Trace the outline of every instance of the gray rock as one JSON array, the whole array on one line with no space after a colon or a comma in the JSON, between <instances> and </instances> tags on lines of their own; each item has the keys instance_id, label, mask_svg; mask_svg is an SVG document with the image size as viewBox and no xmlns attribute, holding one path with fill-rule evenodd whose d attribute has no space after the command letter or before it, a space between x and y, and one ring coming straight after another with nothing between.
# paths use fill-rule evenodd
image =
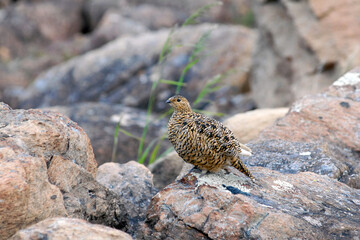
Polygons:
<instances>
[{"instance_id":1,"label":"gray rock","mask_svg":"<svg viewBox=\"0 0 360 240\"><path fill-rule=\"evenodd\" d=\"M158 56L170 30L163 30L157 32L125 37L116 40L97 50L92 51L53 68L39 76L30 87L26 89L20 97L20 107L41 107L57 105L67 105L79 102L94 101L99 101L111 103L121 103L131 107L146 108L148 101L152 84L159 76L157 65ZM204 52L203 59L185 77L186 86L183 90L193 102L208 80L217 74L223 73L230 70L235 70L223 80L222 85L232 86L229 90L229 95L240 94L242 86L246 83L252 50L252 43L255 36L251 30L238 26L228 26L222 25L215 29L213 25L203 25L186 27L176 32L173 42L186 45L182 48L175 48L163 68L163 78L177 80L190 57L192 48L188 46L196 42L201 35L214 28L206 44L208 51ZM163 111L168 108L164 101L174 93L175 87L165 84L160 84L157 91L155 111ZM210 96L216 100L216 94Z\"/></svg>"},{"instance_id":2,"label":"gray rock","mask_svg":"<svg viewBox=\"0 0 360 240\"><path fill-rule=\"evenodd\" d=\"M264 167L284 173L314 172L315 173L328 176L347 184L352 187L356 188L360 188L359 181L358 172L360 168L358 161L360 156L357 152L343 146L335 146L337 145L321 142L310 142L310 143L286 141L282 140L262 140L248 145L253 151L253 156L251 157L244 158L244 162L252 166L259 166Z\"/></svg>"},{"instance_id":3,"label":"gray rock","mask_svg":"<svg viewBox=\"0 0 360 240\"><path fill-rule=\"evenodd\" d=\"M105 186L118 196L117 198L125 208L121 214L126 215L126 232L136 237L139 231L140 224L144 222L146 215L146 211L151 199L157 192L153 185L151 172L143 165L133 161L124 164L110 163L106 163L100 166L98 170L97 181Z\"/></svg>"}]
</instances>

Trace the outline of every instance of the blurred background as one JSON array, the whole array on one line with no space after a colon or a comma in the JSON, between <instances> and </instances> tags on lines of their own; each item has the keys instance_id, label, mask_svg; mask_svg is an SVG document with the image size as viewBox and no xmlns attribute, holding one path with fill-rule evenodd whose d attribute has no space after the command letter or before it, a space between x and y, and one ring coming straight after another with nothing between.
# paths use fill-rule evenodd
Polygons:
<instances>
[{"instance_id":1,"label":"blurred background","mask_svg":"<svg viewBox=\"0 0 360 240\"><path fill-rule=\"evenodd\" d=\"M260 108L288 107L295 100L307 94L319 93L345 72L360 64L360 1L356 0L271 0L225 0L218 2L207 0L46 0L0 0L0 100L15 108L39 108L57 111L66 115L83 127L91 140L98 163L113 161L123 163L147 155L145 159L156 158L169 148L169 142L165 140L168 107L165 103L166 99L178 92L190 100L198 111L223 119L238 113Z\"/></svg>"}]
</instances>

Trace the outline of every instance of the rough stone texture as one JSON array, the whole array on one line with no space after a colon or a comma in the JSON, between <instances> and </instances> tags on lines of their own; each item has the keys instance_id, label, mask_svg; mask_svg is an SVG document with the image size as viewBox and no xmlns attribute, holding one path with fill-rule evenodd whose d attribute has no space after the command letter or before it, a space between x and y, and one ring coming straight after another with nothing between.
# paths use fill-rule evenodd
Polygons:
<instances>
[{"instance_id":1,"label":"rough stone texture","mask_svg":"<svg viewBox=\"0 0 360 240\"><path fill-rule=\"evenodd\" d=\"M65 117L55 113L45 112L38 110L13 110L4 104L0 111L0 194L1 198L0 205L0 215L1 221L0 236L6 238L12 235L19 229L46 218L56 216L65 216L67 213L64 206L63 196L58 188L49 182L47 168L51 164L53 159L60 158L82 170L92 177L96 175L96 163L90 142L83 130L75 123Z\"/></svg>"},{"instance_id":2,"label":"rough stone texture","mask_svg":"<svg viewBox=\"0 0 360 240\"><path fill-rule=\"evenodd\" d=\"M359 205L360 191L349 187L325 176L312 173L284 174L260 167L249 168L259 180L256 184L251 183L240 173L228 173L210 174L200 177L200 173L191 172L180 180L168 186L154 197L148 210L146 222L142 239L234 239L246 238L251 239L288 239L292 238L307 239L352 239L360 237L360 225L358 220L360 216Z\"/></svg>"},{"instance_id":3,"label":"rough stone texture","mask_svg":"<svg viewBox=\"0 0 360 240\"><path fill-rule=\"evenodd\" d=\"M124 232L108 227L102 225L92 224L80 219L68 218L51 218L42 221L25 229L18 231L14 236L9 239L14 240L23 240L46 239L58 240L75 239L83 239L96 240L100 239L117 240L132 240L131 236Z\"/></svg>"},{"instance_id":4,"label":"rough stone texture","mask_svg":"<svg viewBox=\"0 0 360 240\"><path fill-rule=\"evenodd\" d=\"M282 117L288 112L289 108L277 108L275 109L259 109L242 113L237 114L227 119L224 123L224 125L231 129L235 135L238 140L242 143L246 143L257 138L262 130L274 124L276 120Z\"/></svg>"},{"instance_id":5,"label":"rough stone texture","mask_svg":"<svg viewBox=\"0 0 360 240\"><path fill-rule=\"evenodd\" d=\"M313 171L317 173L328 175L356 188L360 188L360 164L358 160L360 155L360 90L360 74L359 67L347 73L336 81L327 91L313 96L304 97L293 104L288 114L283 118L276 122L274 126L263 131L260 138L266 142L256 143L251 149L261 149L265 148L269 149L269 155L265 157L261 151L260 155L264 156L257 164L279 170L283 170L296 172L301 171ZM281 158L275 157L277 153L286 154ZM268 159L276 159L271 164ZM299 154L304 153L299 159Z\"/></svg>"},{"instance_id":6,"label":"rough stone texture","mask_svg":"<svg viewBox=\"0 0 360 240\"><path fill-rule=\"evenodd\" d=\"M327 1L291 1L287 0L275 1L268 1L258 0L253 2L253 8L259 28L259 36L252 69L251 84L253 95L259 107L271 107L288 106L296 99L310 93L316 93L328 86L344 72L359 64L360 54L358 40L360 36L359 31L352 31L359 27L358 14L360 7L360 2L352 0L340 1L333 0Z\"/></svg>"},{"instance_id":7,"label":"rough stone texture","mask_svg":"<svg viewBox=\"0 0 360 240\"><path fill-rule=\"evenodd\" d=\"M360 172L359 153L350 149L350 148L320 141L316 142L295 142L291 139L283 140L273 140L260 140L254 143L248 145L253 151L253 157L248 159L247 164L253 166L261 166L284 173L294 173L310 171L319 174L328 176L346 184L354 188L360 189Z\"/></svg>"},{"instance_id":8,"label":"rough stone texture","mask_svg":"<svg viewBox=\"0 0 360 240\"><path fill-rule=\"evenodd\" d=\"M121 122L121 128L139 137L141 136L146 120L146 112L142 110L131 108L116 104L112 105L103 103L80 103L69 106L57 106L46 109L59 112L67 116L80 125L84 129L91 140L96 159L99 165L112 160L113 142L116 126L119 121ZM113 161L120 163L124 163L137 158L137 150L139 143L139 141L124 134L119 132L118 137L117 152L116 157ZM148 144L151 140L162 136L166 132L167 120L155 121L156 116L154 115L149 126L148 132L148 136L145 143ZM170 145L169 141L164 141L160 149L160 152L166 150Z\"/></svg>"},{"instance_id":9,"label":"rough stone texture","mask_svg":"<svg viewBox=\"0 0 360 240\"><path fill-rule=\"evenodd\" d=\"M146 210L150 203L151 198L158 192L154 187L152 181L152 173L143 165L133 161L131 161L125 164L111 163L106 163L100 166L98 170L97 181L99 182L115 193L116 193L117 197L125 207L125 209L127 220L126 232L131 233L136 238L139 231L140 223L144 222L146 215Z\"/></svg>"},{"instance_id":10,"label":"rough stone texture","mask_svg":"<svg viewBox=\"0 0 360 240\"><path fill-rule=\"evenodd\" d=\"M128 217L128 213L127 208L124 204L122 199L119 199L117 195L101 184L97 182L93 176L86 171L75 164L61 157L54 157L50 164L48 172L49 180L61 190L63 194L64 203L68 216L71 217L84 219L92 223L96 223L118 228L116 229L127 230L133 224Z\"/></svg>"},{"instance_id":11,"label":"rough stone texture","mask_svg":"<svg viewBox=\"0 0 360 240\"><path fill-rule=\"evenodd\" d=\"M263 132L263 137L270 139L283 139L295 141L302 141L307 142L317 140L334 143L340 146L345 146L356 151L360 151L360 123L359 119L360 105L360 69L357 68L344 75L337 81L325 92L312 96L305 97L294 103L289 112L283 119L279 120L275 126ZM296 129L301 129L301 131L293 131Z\"/></svg>"},{"instance_id":12,"label":"rough stone texture","mask_svg":"<svg viewBox=\"0 0 360 240\"><path fill-rule=\"evenodd\" d=\"M55 67L38 77L30 87L26 89L20 97L21 106L26 108L31 107L58 105L68 105L76 102L95 101L102 101L112 103L119 103L135 107L146 108L148 101L152 82L159 77L158 69L155 67L159 53L169 33L169 29L156 32L143 34L136 36L123 37L110 43L99 49L75 58L61 65ZM243 86L247 81L248 70L251 61L252 45L255 34L251 30L238 26L229 26L221 25L214 30L214 25L203 24L198 26L191 26L178 30L173 38L174 43L184 44L186 47L174 49L163 68L163 79L177 79L191 54L192 48L188 45L196 42L201 35L212 29L213 30L206 44L206 49L210 50L203 53L203 58L189 73L185 78L186 86L183 91L189 94L189 98L192 102L209 79L217 74L231 70L235 70L223 80L222 84L230 87L227 95L235 95L240 93ZM155 110L162 110L169 108L164 101L174 92L174 87L166 84L160 84L156 100ZM212 98L217 99L216 94Z\"/></svg>"}]
</instances>

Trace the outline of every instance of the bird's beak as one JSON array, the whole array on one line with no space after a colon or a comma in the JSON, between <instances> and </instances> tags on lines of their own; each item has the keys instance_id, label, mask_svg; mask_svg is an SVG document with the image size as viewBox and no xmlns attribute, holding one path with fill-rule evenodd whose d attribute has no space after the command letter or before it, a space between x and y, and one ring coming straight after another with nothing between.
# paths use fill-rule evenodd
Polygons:
<instances>
[{"instance_id":1,"label":"bird's beak","mask_svg":"<svg viewBox=\"0 0 360 240\"><path fill-rule=\"evenodd\" d=\"M166 103L170 104L171 102L169 98L166 102Z\"/></svg>"}]
</instances>

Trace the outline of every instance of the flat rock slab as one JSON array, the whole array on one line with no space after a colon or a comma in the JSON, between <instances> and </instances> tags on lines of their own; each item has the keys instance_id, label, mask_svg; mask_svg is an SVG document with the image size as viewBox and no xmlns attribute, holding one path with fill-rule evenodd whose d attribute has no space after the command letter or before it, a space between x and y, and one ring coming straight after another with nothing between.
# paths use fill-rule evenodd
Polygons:
<instances>
[{"instance_id":1,"label":"flat rock slab","mask_svg":"<svg viewBox=\"0 0 360 240\"><path fill-rule=\"evenodd\" d=\"M307 172L295 174L284 174L261 167L250 168L257 179L256 185L240 173L227 173L223 171L217 174L210 174L200 177L200 173L191 172L176 182L168 186L154 197L148 210L143 239L163 239L170 238L193 239L238 239L242 238L261 239L287 239L291 238L312 239L326 239L341 238L352 239L360 236L360 200L360 190L354 189L329 177Z\"/></svg>"},{"instance_id":2,"label":"flat rock slab","mask_svg":"<svg viewBox=\"0 0 360 240\"><path fill-rule=\"evenodd\" d=\"M126 233L112 228L101 225L88 223L87 221L81 219L69 218L51 218L40 222L25 229L20 230L12 237L8 240L19 240L42 239L62 240L71 239L82 239L95 240L99 239L116 240L132 240L132 237Z\"/></svg>"}]
</instances>

